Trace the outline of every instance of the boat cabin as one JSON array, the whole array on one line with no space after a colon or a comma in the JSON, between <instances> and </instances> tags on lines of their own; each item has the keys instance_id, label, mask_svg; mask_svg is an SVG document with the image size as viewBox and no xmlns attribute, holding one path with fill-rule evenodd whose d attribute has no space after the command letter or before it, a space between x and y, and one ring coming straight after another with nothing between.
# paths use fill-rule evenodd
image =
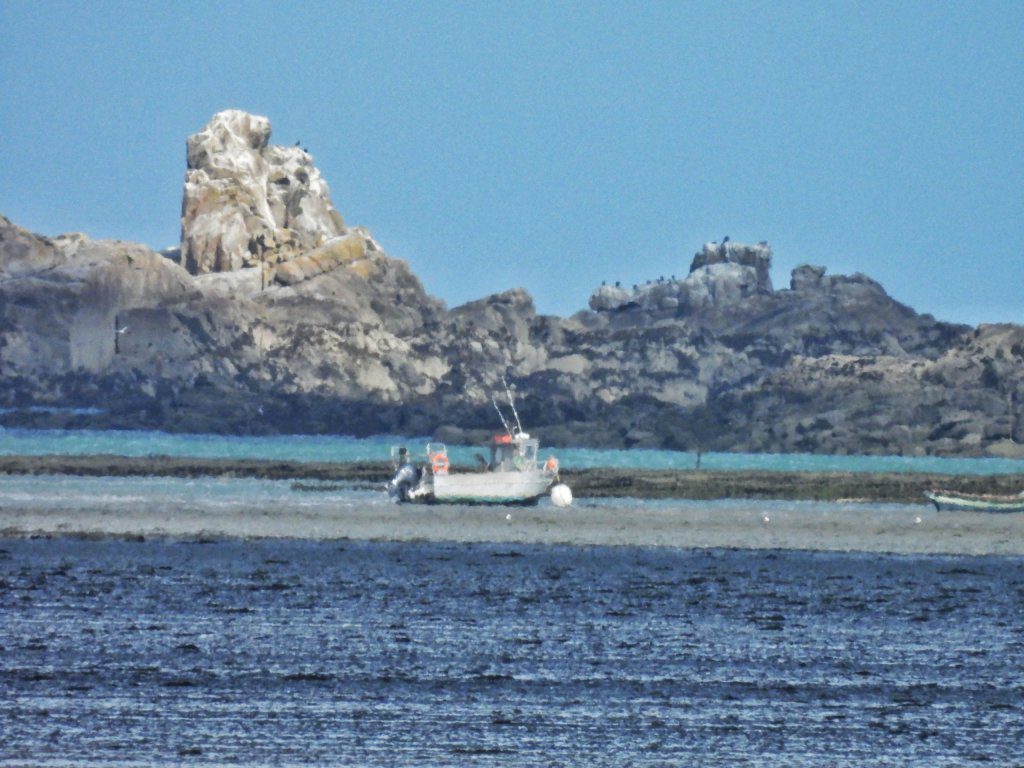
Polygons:
<instances>
[{"instance_id":1,"label":"boat cabin","mask_svg":"<svg viewBox=\"0 0 1024 768\"><path fill-rule=\"evenodd\" d=\"M491 446L491 454L489 467L491 471L518 471L536 468L539 443L537 439L531 439L528 433L519 433L514 436L507 434L494 436Z\"/></svg>"}]
</instances>

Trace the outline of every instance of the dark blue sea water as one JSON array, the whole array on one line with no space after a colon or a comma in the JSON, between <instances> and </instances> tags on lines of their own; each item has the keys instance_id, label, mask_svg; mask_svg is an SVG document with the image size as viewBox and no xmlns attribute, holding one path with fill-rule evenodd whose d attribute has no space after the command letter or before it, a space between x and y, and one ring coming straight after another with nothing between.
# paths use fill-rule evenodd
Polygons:
<instances>
[{"instance_id":1,"label":"dark blue sea water","mask_svg":"<svg viewBox=\"0 0 1024 768\"><path fill-rule=\"evenodd\" d=\"M0 764L151 765L714 765L786 766L902 765L1024 765L1024 559L782 552L274 541L129 541L68 539L0 540Z\"/></svg>"}]
</instances>

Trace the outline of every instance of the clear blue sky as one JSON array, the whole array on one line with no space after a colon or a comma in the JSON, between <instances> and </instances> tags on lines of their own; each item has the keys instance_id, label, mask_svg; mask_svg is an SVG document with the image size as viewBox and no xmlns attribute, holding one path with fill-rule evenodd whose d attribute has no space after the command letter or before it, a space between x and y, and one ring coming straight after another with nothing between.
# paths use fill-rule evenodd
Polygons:
<instances>
[{"instance_id":1,"label":"clear blue sky","mask_svg":"<svg viewBox=\"0 0 1024 768\"><path fill-rule=\"evenodd\" d=\"M75 230L165 247L178 242L185 139L222 108L241 108L270 117L277 144L303 143L314 156L347 223L367 226L391 255L407 259L430 291L453 305L514 286L526 287L544 312L567 315L581 308L600 280L632 282L687 272L692 255L705 240L769 241L775 249L774 284L786 287L792 266L823 263L831 273L865 272L918 311L961 322L1024 321L1024 7L1022 2L394 3L172 3L157 11L143 2L0 2L0 213L43 235Z\"/></svg>"}]
</instances>

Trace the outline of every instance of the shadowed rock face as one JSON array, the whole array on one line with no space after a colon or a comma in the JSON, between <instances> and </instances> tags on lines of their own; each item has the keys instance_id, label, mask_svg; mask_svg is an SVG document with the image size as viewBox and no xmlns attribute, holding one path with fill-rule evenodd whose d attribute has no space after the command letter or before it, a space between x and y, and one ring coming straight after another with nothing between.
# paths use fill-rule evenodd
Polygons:
<instances>
[{"instance_id":1,"label":"shadowed rock face","mask_svg":"<svg viewBox=\"0 0 1024 768\"><path fill-rule=\"evenodd\" d=\"M517 386L522 420L548 444L856 453L1018 455L1024 438L1024 329L1018 326L965 327L938 322L892 300L878 283L862 275L830 276L822 266L796 268L787 289L774 290L768 277L773 252L767 244L704 244L683 280L661 278L635 287L601 286L590 299L590 309L565 319L538 315L529 294L517 288L451 309L426 293L405 262L388 256L365 230L344 226L310 157L298 148L272 148L266 118L226 111L189 140L181 254L189 272L143 246L73 235L50 238L33 235L0 217L0 406L55 403L98 406L103 414L40 414L17 409L0 417L8 425L151 427L187 431L436 434L448 440L468 440L493 431L497 422L490 400L504 374Z\"/></svg>"},{"instance_id":2,"label":"shadowed rock face","mask_svg":"<svg viewBox=\"0 0 1024 768\"><path fill-rule=\"evenodd\" d=\"M177 302L193 293L192 280L184 270L144 246L118 241L94 241L79 233L52 238L38 238L0 216L0 381L4 376L53 377L76 371L100 375L112 365L122 333L118 334L117 313L136 307L157 306Z\"/></svg>"}]
</instances>

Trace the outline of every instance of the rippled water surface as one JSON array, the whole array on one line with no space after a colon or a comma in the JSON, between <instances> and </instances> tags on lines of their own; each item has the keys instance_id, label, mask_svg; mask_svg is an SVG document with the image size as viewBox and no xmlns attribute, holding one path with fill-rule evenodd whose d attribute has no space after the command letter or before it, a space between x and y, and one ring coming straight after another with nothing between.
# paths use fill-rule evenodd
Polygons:
<instances>
[{"instance_id":1,"label":"rippled water surface","mask_svg":"<svg viewBox=\"0 0 1024 768\"><path fill-rule=\"evenodd\" d=\"M908 557L821 553L369 543L38 539L0 542L0 763L12 764L481 765L1012 765L1024 762L1024 560L1017 558Z\"/></svg>"}]
</instances>

